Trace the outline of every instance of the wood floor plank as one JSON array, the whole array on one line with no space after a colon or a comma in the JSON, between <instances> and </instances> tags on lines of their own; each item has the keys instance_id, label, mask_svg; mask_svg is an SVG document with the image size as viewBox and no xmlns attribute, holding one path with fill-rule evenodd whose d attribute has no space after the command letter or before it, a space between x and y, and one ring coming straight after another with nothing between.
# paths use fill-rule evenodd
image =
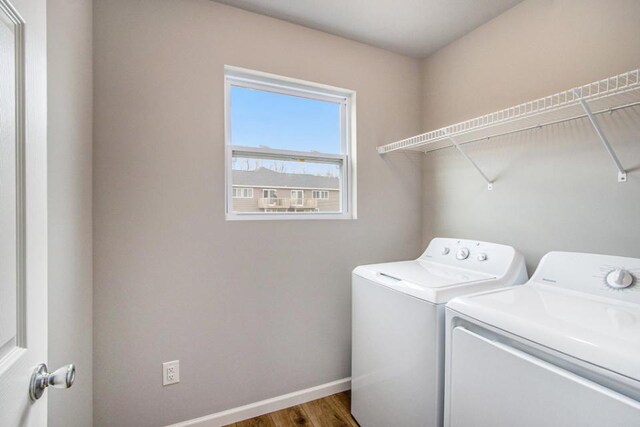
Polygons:
<instances>
[{"instance_id":1,"label":"wood floor plank","mask_svg":"<svg viewBox=\"0 0 640 427\"><path fill-rule=\"evenodd\" d=\"M303 404L302 406L308 414L311 421L316 427L357 427L357 425L350 415L346 416L343 411L337 410L335 406L331 402L330 396L326 398L320 399Z\"/></svg>"},{"instance_id":2,"label":"wood floor plank","mask_svg":"<svg viewBox=\"0 0 640 427\"><path fill-rule=\"evenodd\" d=\"M288 408L269 414L276 427L290 427L294 426L315 427L310 420L304 409L300 405Z\"/></svg>"},{"instance_id":3,"label":"wood floor plank","mask_svg":"<svg viewBox=\"0 0 640 427\"><path fill-rule=\"evenodd\" d=\"M287 408L279 411L274 412L269 414L269 416L277 427L280 427L287 426L289 422L289 416L288 418Z\"/></svg>"},{"instance_id":4,"label":"wood floor plank","mask_svg":"<svg viewBox=\"0 0 640 427\"><path fill-rule=\"evenodd\" d=\"M349 425L357 426L351 415L350 410L350 400L348 396L342 393L338 393L327 397L326 399L329 404L338 412L343 416L345 420L349 421L351 423Z\"/></svg>"},{"instance_id":5,"label":"wood floor plank","mask_svg":"<svg viewBox=\"0 0 640 427\"><path fill-rule=\"evenodd\" d=\"M359 427L357 423L350 414L350 390L323 398L250 419L226 426L227 427Z\"/></svg>"},{"instance_id":6,"label":"wood floor plank","mask_svg":"<svg viewBox=\"0 0 640 427\"><path fill-rule=\"evenodd\" d=\"M236 423L235 422L235 427L276 427L275 424L269 416L268 414L267 414Z\"/></svg>"},{"instance_id":7,"label":"wood floor plank","mask_svg":"<svg viewBox=\"0 0 640 427\"><path fill-rule=\"evenodd\" d=\"M346 391L344 392L335 394L328 397L335 400L339 406L345 410L347 414L350 414L351 407L350 400L351 402L350 395L350 391Z\"/></svg>"}]
</instances>

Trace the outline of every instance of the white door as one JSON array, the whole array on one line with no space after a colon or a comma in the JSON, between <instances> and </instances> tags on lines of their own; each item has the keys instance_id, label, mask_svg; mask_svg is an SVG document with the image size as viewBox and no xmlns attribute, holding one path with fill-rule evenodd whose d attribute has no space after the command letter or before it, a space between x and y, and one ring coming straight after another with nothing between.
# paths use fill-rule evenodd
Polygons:
<instances>
[{"instance_id":1,"label":"white door","mask_svg":"<svg viewBox=\"0 0 640 427\"><path fill-rule=\"evenodd\" d=\"M46 393L40 400L32 401L29 391L30 380L35 367L46 360L47 348L47 209L46 90L46 0L0 0L0 426L47 426Z\"/></svg>"},{"instance_id":2,"label":"white door","mask_svg":"<svg viewBox=\"0 0 640 427\"><path fill-rule=\"evenodd\" d=\"M304 191L302 190L291 190L291 202L292 206L301 207L305 206L304 205Z\"/></svg>"}]
</instances>

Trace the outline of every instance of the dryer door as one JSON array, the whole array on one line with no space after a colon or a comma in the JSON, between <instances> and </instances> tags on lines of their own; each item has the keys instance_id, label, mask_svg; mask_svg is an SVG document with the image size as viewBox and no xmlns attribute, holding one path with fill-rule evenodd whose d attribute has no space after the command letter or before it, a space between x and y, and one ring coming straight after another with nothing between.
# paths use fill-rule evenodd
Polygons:
<instances>
[{"instance_id":1,"label":"dryer door","mask_svg":"<svg viewBox=\"0 0 640 427\"><path fill-rule=\"evenodd\" d=\"M457 327L453 330L449 365L445 425L451 427L579 427L626 427L640 424L640 402L632 399L504 344L489 340L462 327Z\"/></svg>"}]
</instances>

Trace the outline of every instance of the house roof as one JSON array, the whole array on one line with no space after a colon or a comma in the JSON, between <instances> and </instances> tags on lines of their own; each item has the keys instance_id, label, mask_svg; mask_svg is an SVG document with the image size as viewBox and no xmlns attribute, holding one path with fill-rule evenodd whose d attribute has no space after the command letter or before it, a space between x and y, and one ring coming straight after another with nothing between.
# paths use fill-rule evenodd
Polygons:
<instances>
[{"instance_id":1,"label":"house roof","mask_svg":"<svg viewBox=\"0 0 640 427\"><path fill-rule=\"evenodd\" d=\"M251 171L237 170L233 170L233 185L237 186L258 187L262 188L277 187L297 188L320 189L339 189L339 177L334 177L305 174L282 173L262 167Z\"/></svg>"}]
</instances>

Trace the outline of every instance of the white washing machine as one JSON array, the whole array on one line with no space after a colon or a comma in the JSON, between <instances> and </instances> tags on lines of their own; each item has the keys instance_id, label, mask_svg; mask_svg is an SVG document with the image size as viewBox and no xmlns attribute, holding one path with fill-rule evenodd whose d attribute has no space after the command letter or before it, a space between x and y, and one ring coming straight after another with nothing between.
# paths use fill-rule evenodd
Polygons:
<instances>
[{"instance_id":1,"label":"white washing machine","mask_svg":"<svg viewBox=\"0 0 640 427\"><path fill-rule=\"evenodd\" d=\"M353 271L352 298L352 381L351 410L354 417L362 427L436 427L442 424L444 352L444 305L451 297L526 282L527 276L523 256L511 247L489 243L455 239L435 238L418 260L361 266Z\"/></svg>"},{"instance_id":2,"label":"white washing machine","mask_svg":"<svg viewBox=\"0 0 640 427\"><path fill-rule=\"evenodd\" d=\"M447 326L445 427L640 427L640 263L640 259L576 253L551 252L544 257L530 281L523 286L452 299L446 307Z\"/></svg>"}]
</instances>

